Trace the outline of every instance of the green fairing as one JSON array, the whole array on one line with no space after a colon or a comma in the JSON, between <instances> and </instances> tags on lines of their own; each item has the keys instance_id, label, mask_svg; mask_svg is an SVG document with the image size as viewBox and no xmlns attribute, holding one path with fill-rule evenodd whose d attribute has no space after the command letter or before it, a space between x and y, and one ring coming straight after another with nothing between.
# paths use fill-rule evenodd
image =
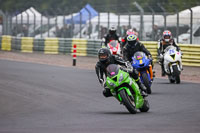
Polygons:
<instances>
[{"instance_id":1,"label":"green fairing","mask_svg":"<svg viewBox=\"0 0 200 133\"><path fill-rule=\"evenodd\" d=\"M134 79L130 77L128 73L121 70L119 70L118 74L112 77L107 77L106 84L107 86L110 90L113 95L118 101L122 102L122 99L119 93L117 93L124 89L127 93L130 96L134 96L136 108L138 109L142 107L144 102L144 101L143 97L142 97L138 86ZM132 92L127 86L123 86L123 84L129 84L132 89ZM122 74L123 78L123 80L121 80L121 83L119 80ZM119 88L116 87L120 87L119 86L121 85L121 87ZM116 88L118 89L116 91L115 87ZM133 92L134 94L130 93Z\"/></svg>"}]
</instances>

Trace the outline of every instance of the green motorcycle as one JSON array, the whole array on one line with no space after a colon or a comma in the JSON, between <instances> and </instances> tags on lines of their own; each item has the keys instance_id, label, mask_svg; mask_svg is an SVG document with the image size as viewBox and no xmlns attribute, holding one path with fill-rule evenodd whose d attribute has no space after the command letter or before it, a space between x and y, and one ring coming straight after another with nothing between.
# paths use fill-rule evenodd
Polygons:
<instances>
[{"instance_id":1,"label":"green motorcycle","mask_svg":"<svg viewBox=\"0 0 200 133\"><path fill-rule=\"evenodd\" d=\"M118 65L114 64L110 64L106 69L107 69L107 74L106 85L110 90L110 91L115 98L127 108L129 112L133 114L137 113L137 109L138 109L142 112L147 112L149 109L149 105L148 100L145 99L141 94L138 86L134 79L130 77L129 73L126 72L124 68L123 68Z\"/></svg>"}]
</instances>

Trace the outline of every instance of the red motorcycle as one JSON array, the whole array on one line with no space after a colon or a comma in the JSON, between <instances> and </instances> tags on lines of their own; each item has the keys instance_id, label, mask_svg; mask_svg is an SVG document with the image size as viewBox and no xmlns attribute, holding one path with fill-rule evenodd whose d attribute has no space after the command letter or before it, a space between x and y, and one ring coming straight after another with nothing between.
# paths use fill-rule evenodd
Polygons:
<instances>
[{"instance_id":1,"label":"red motorcycle","mask_svg":"<svg viewBox=\"0 0 200 133\"><path fill-rule=\"evenodd\" d=\"M113 55L120 55L121 54L121 50L120 43L116 40L111 40L107 45L107 46L110 50Z\"/></svg>"}]
</instances>

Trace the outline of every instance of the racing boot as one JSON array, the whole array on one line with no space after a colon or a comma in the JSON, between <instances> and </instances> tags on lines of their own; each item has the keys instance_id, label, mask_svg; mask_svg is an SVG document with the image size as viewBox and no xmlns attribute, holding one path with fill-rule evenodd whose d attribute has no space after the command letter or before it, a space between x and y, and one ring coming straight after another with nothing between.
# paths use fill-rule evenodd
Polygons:
<instances>
[{"instance_id":1,"label":"racing boot","mask_svg":"<svg viewBox=\"0 0 200 133\"><path fill-rule=\"evenodd\" d=\"M161 67L161 72L163 77L166 75L164 70L164 66L162 64Z\"/></svg>"},{"instance_id":2,"label":"racing boot","mask_svg":"<svg viewBox=\"0 0 200 133\"><path fill-rule=\"evenodd\" d=\"M103 93L103 94L105 97L109 97L113 96L112 93L111 93L109 88L104 88Z\"/></svg>"},{"instance_id":3,"label":"racing boot","mask_svg":"<svg viewBox=\"0 0 200 133\"><path fill-rule=\"evenodd\" d=\"M155 77L155 71L153 71L153 77Z\"/></svg>"},{"instance_id":4,"label":"racing boot","mask_svg":"<svg viewBox=\"0 0 200 133\"><path fill-rule=\"evenodd\" d=\"M139 79L135 80L139 87L141 94L143 97L147 97L149 95L145 92L147 92L146 89L146 87L142 84L140 79L138 78Z\"/></svg>"}]
</instances>

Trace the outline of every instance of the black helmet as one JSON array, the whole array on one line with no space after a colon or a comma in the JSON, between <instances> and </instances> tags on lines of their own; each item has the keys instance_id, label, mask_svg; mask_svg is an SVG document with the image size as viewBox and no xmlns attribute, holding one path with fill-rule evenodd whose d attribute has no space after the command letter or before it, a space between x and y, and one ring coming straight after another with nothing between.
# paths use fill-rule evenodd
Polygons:
<instances>
[{"instance_id":1,"label":"black helmet","mask_svg":"<svg viewBox=\"0 0 200 133\"><path fill-rule=\"evenodd\" d=\"M113 25L109 30L110 35L111 34L115 34L116 33L116 29Z\"/></svg>"},{"instance_id":2,"label":"black helmet","mask_svg":"<svg viewBox=\"0 0 200 133\"><path fill-rule=\"evenodd\" d=\"M100 50L99 48L98 55L99 61L103 63L106 63L109 59L111 55L111 53L109 49L107 48L101 48Z\"/></svg>"}]
</instances>

